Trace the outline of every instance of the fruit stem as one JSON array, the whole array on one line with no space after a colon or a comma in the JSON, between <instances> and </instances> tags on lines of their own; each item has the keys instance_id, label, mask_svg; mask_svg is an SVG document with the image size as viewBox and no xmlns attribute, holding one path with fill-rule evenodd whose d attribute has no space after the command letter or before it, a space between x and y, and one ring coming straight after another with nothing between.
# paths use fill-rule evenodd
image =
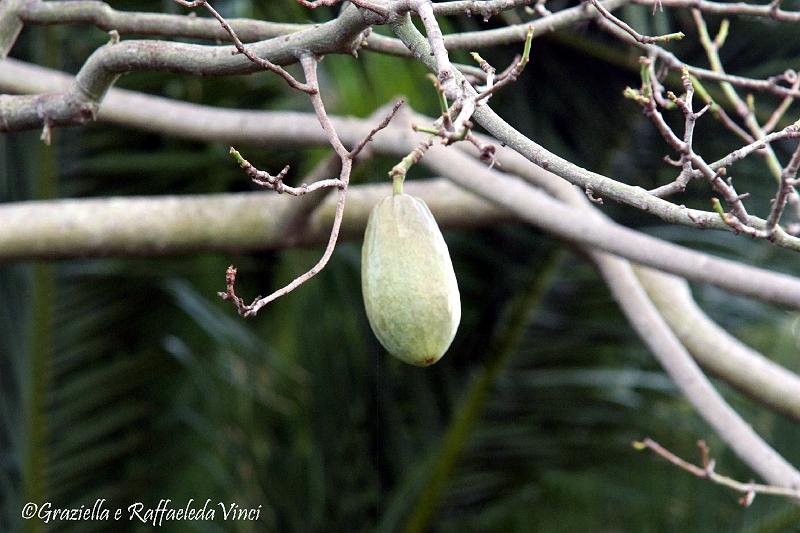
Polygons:
<instances>
[{"instance_id":1,"label":"fruit stem","mask_svg":"<svg viewBox=\"0 0 800 533\"><path fill-rule=\"evenodd\" d=\"M393 176L393 195L399 195L403 194L403 189L404 175L397 175L397 174Z\"/></svg>"}]
</instances>

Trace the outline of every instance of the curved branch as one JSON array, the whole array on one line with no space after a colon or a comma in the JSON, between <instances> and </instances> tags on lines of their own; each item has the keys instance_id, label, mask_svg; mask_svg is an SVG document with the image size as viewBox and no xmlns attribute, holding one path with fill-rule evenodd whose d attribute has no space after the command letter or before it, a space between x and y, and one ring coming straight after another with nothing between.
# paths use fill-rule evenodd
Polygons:
<instances>
[{"instance_id":1,"label":"curved branch","mask_svg":"<svg viewBox=\"0 0 800 533\"><path fill-rule=\"evenodd\" d=\"M635 267L635 273L666 321L699 363L704 367L755 400L793 418L800 419L800 377L770 360L742 343L714 323L694 302L685 280L643 267ZM498 158L503 168L523 177L545 190L551 195L573 206L589 210L593 207L585 195L555 175L536 166L516 152L507 151L499 154ZM473 146L463 143L458 145L477 158L480 154ZM491 140L487 137L480 140L487 142Z\"/></svg>"},{"instance_id":2,"label":"curved branch","mask_svg":"<svg viewBox=\"0 0 800 533\"><path fill-rule=\"evenodd\" d=\"M650 6L661 6L673 8L693 8L709 14L722 15L732 15L767 18L783 22L800 22L800 12L782 10L779 3L773 2L766 4L754 4L743 2L724 3L705 0L631 0L636 4Z\"/></svg>"},{"instance_id":3,"label":"curved branch","mask_svg":"<svg viewBox=\"0 0 800 533\"><path fill-rule=\"evenodd\" d=\"M745 463L771 484L792 488L800 487L800 473L773 449L731 408L714 388L668 326L646 294L627 262L603 254L591 254L617 302L638 334L697 411Z\"/></svg>"},{"instance_id":4,"label":"curved branch","mask_svg":"<svg viewBox=\"0 0 800 533\"><path fill-rule=\"evenodd\" d=\"M42 1L36 0L25 2L20 1L23 6L10 9L17 12L20 19L27 24L92 24L105 31L116 30L123 35L129 34L214 40L227 38L227 34L213 19L156 13L118 11L110 7L107 3L95 0ZM525 41L528 26L534 26L537 37L579 22L595 18L598 14L582 6L575 6L524 24L512 25L502 28L447 35L443 39L448 49L473 49ZM241 39L246 42L258 41L316 27L310 24L279 23L247 19L228 19ZM372 33L368 38L365 49L400 56L410 56L408 49L397 39ZM433 8L436 14L451 14L463 11L471 5L481 5L484 1L465 0L460 2L434 3ZM609 12L617 9L632 0L605 0L602 4ZM525 0L509 0L515 4L526 4ZM483 10L479 9L472 12L483 15Z\"/></svg>"},{"instance_id":5,"label":"curved branch","mask_svg":"<svg viewBox=\"0 0 800 533\"><path fill-rule=\"evenodd\" d=\"M228 34L214 19L182 15L142 12L118 11L105 2L95 0L37 1L24 2L17 15L25 24L38 25L91 24L104 31L116 30L122 35L136 34L134 35L192 38L214 40L227 40ZM309 28L309 24L279 23L241 18L228 20L235 29L240 38L246 41L258 41Z\"/></svg>"},{"instance_id":6,"label":"curved branch","mask_svg":"<svg viewBox=\"0 0 800 533\"><path fill-rule=\"evenodd\" d=\"M121 74L137 71L163 71L195 75L222 75L245 74L257 71L261 68L245 57L231 54L232 46L212 46L148 40L135 40L108 44L98 49L87 59L69 90L62 94L27 96L3 96L0 102L0 132L35 128L46 124L53 125L79 124L91 118L108 90ZM252 53L277 65L287 65L298 61L298 53L350 53L357 49L363 38L362 34L374 21L355 7L347 7L337 18L318 27L248 45Z\"/></svg>"},{"instance_id":7,"label":"curved branch","mask_svg":"<svg viewBox=\"0 0 800 533\"><path fill-rule=\"evenodd\" d=\"M796 420L800 420L800 377L768 359L739 341L710 319L698 306L692 297L689 287L685 280L646 268L638 267L635 271L653 302L667 323L700 364L709 371L732 385L747 395Z\"/></svg>"}]
</instances>

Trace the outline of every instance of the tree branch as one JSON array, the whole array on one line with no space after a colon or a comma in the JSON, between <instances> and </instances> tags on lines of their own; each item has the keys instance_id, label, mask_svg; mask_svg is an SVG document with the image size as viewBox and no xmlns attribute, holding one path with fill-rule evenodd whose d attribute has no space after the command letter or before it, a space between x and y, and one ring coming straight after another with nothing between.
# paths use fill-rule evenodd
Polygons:
<instances>
[{"instance_id":1,"label":"tree branch","mask_svg":"<svg viewBox=\"0 0 800 533\"><path fill-rule=\"evenodd\" d=\"M607 255L591 254L612 293L633 327L695 409L745 463L771 484L789 488L800 487L800 473L764 441L725 401L714 388L664 321L642 287L628 264L621 260Z\"/></svg>"},{"instance_id":2,"label":"tree branch","mask_svg":"<svg viewBox=\"0 0 800 533\"><path fill-rule=\"evenodd\" d=\"M161 41L137 40L109 44L95 51L84 64L67 93L35 96L3 96L0 102L0 131L10 131L40 127L48 122L52 125L65 125L85 122L91 118L108 90L121 74L137 71L161 71L197 75L226 75L252 73L261 67L242 55L231 55L230 46L210 46ZM358 48L363 38L362 34L374 21L365 18L356 7L344 8L337 18L319 27L248 45L251 53L276 65L286 65L297 61L297 49L317 54L336 53L349 53Z\"/></svg>"},{"instance_id":3,"label":"tree branch","mask_svg":"<svg viewBox=\"0 0 800 533\"><path fill-rule=\"evenodd\" d=\"M116 30L123 36L128 34L215 40L228 39L228 32L213 19L182 15L115 10L105 2L93 0L55 0L51 1L31 0L23 3L22 7L18 9L19 18L26 24L37 25L91 24L105 31ZM229 19L230 24L235 28L241 39L247 42L263 40L309 28L308 24L279 23L249 19Z\"/></svg>"},{"instance_id":4,"label":"tree branch","mask_svg":"<svg viewBox=\"0 0 800 533\"><path fill-rule=\"evenodd\" d=\"M129 34L214 40L225 39L228 34L213 19L156 13L117 11L104 2L93 0L44 1L40 0L13 0L21 4L17 7L11 7L10 11L15 11L24 23L37 25L62 24L92 24L105 31L116 30L123 35ZM443 39L448 50L479 48L524 41L528 25L533 25L537 36L546 34L576 23L598 17L597 13L582 6L577 6L560 11L529 23L493 29L446 35ZM230 19L229 23L234 27L241 40L245 42L259 41L303 30L312 30L317 25L305 24L279 23L248 19ZM410 56L408 49L397 39L373 33L364 45L364 49L400 56ZM460 1L434 3L433 8L436 14L467 13L471 5L495 4L493 2L466 0ZM605 0L602 4L608 11L613 11L632 0ZM526 3L526 0L503 0L504 3ZM483 14L488 8L482 7L472 13Z\"/></svg>"},{"instance_id":5,"label":"tree branch","mask_svg":"<svg viewBox=\"0 0 800 533\"><path fill-rule=\"evenodd\" d=\"M791 12L780 9L779 5L774 2L762 5L743 2L722 3L705 0L631 0L636 4L650 6L661 6L673 8L693 8L709 14L720 15L736 15L750 17L761 17L783 22L800 22L800 12Z\"/></svg>"},{"instance_id":6,"label":"tree branch","mask_svg":"<svg viewBox=\"0 0 800 533\"><path fill-rule=\"evenodd\" d=\"M244 300L235 294L236 269L231 265L226 274L226 291L218 293L221 298L232 302L241 316L248 317L255 316L261 308L280 297L289 293L319 273L327 264L335 248L343 218L348 187L355 151L352 153L344 147L326 111L320 94L317 73L318 59L309 52L299 57L306 80L305 85L309 87L308 94L320 125L325 133L328 141L341 161L339 176L335 184L337 191L335 214L328 241L322 256L314 266L285 286L264 297L258 297L249 305L244 304ZM266 173L269 183L280 193L284 188L281 181L281 176L273 177ZM240 164L243 168L255 170L250 176L259 174L257 170L239 156ZM239 153L231 148L237 157ZM388 125L388 120L380 124ZM373 136L372 130L368 136Z\"/></svg>"},{"instance_id":7,"label":"tree branch","mask_svg":"<svg viewBox=\"0 0 800 533\"><path fill-rule=\"evenodd\" d=\"M674 40L678 40L683 38L684 34L680 32L657 36L648 36L640 34L629 25L609 12L598 0L589 0L592 4L604 18L627 33L638 42L646 44Z\"/></svg>"},{"instance_id":8,"label":"tree branch","mask_svg":"<svg viewBox=\"0 0 800 533\"><path fill-rule=\"evenodd\" d=\"M473 117L480 124L497 140L513 149L543 169L548 170L584 190L590 190L594 193L646 211L666 221L700 228L731 229L717 214L688 209L654 196L641 188L628 185L582 168L547 150L515 129L494 112L487 104L476 109ZM436 68L427 41L416 29L410 20L396 20L391 26L398 37L405 42L414 53L416 57L432 70ZM778 228L772 241L780 246L800 251L800 240ZM765 227L765 221L751 216L749 220L751 226L758 229ZM459 72L454 72L457 79L456 85L460 87L466 84L467 90L475 91L468 85ZM451 98L455 99L459 96L454 94Z\"/></svg>"},{"instance_id":9,"label":"tree branch","mask_svg":"<svg viewBox=\"0 0 800 533\"><path fill-rule=\"evenodd\" d=\"M39 259L64 259L84 257L135 257L185 254L203 252L238 253L322 244L327 241L335 212L335 194L326 194L321 202L314 196L295 198L268 192L249 193L86 199L71 199L0 204L0 262ZM464 228L483 227L516 220L511 214L443 179L408 182L405 186L407 192L424 199L443 228ZM351 186L348 193L348 207L343 218L341 236L346 239L361 238L371 209L381 199L391 193L391 183ZM309 213L305 207L316 205ZM303 214L303 220L297 220L297 214Z\"/></svg>"},{"instance_id":10,"label":"tree branch","mask_svg":"<svg viewBox=\"0 0 800 533\"><path fill-rule=\"evenodd\" d=\"M697 477L710 480L715 483L744 494L739 500L739 503L746 507L752 504L756 494L779 496L800 501L800 489L759 484L751 482L747 483L740 482L727 476L720 475L715 470L715 461L709 458L709 448L703 440L698 441L704 463L702 467L696 465L685 460L671 452L650 438L645 438L642 442L637 441L633 443L633 447L638 450L648 449L673 464Z\"/></svg>"},{"instance_id":11,"label":"tree branch","mask_svg":"<svg viewBox=\"0 0 800 533\"><path fill-rule=\"evenodd\" d=\"M697 305L692 298L685 280L638 266L634 271L661 314L676 334L700 364L755 400L793 418L800 418L800 379L797 375L774 363L740 342L714 323ZM546 191L550 195L579 209L586 210L602 217L602 213L595 209L580 191L555 175L535 165L516 152L504 150L498 157L504 169L519 175ZM468 145L461 144L462 149L470 152L475 158L479 155Z\"/></svg>"},{"instance_id":12,"label":"tree branch","mask_svg":"<svg viewBox=\"0 0 800 533\"><path fill-rule=\"evenodd\" d=\"M732 385L748 396L796 420L800 420L800 377L775 363L739 341L711 320L697 305L685 280L643 267L635 267L634 271L664 319L701 366Z\"/></svg>"}]
</instances>

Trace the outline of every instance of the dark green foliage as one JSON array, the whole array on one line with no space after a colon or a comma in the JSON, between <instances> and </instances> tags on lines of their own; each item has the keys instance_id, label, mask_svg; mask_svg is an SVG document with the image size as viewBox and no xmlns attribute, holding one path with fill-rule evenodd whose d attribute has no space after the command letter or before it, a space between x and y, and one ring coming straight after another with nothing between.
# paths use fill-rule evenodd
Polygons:
<instances>
[{"instance_id":1,"label":"dark green foliage","mask_svg":"<svg viewBox=\"0 0 800 533\"><path fill-rule=\"evenodd\" d=\"M746 511L736 503L736 496L631 448L630 441L649 435L685 457L696 459L696 439L708 439L721 472L746 480L752 476L697 417L631 331L596 274L583 260L548 237L522 226L446 233L462 295L463 322L447 357L427 370L404 365L385 354L369 330L359 291L360 243L342 243L322 274L246 322L216 297L229 262L240 267L239 289L248 295L267 294L316 262L320 250L295 250L238 257L206 256L152 260L102 260L0 265L0 531L44 531L40 522L19 520L21 505L28 500L75 508L105 497L111 508L138 502L154 508L159 499L232 502L262 509L260 522L167 522L163 531L399 531L417 514L419 531L557 532L800 531L800 513L789 503L760 496ZM632 103L620 97L625 84L637 85L635 56L587 26L535 40L530 64L519 82L491 99L495 108L536 141L579 164L646 188L673 179L674 170L658 162L667 149ZM53 148L42 147L37 132L0 136L0 199L12 201L46 197L212 193L249 187L222 145L205 145L99 125L55 131ZM323 94L332 113L365 115L402 93L416 110L432 114L438 106L420 65L363 52L361 58L329 57L322 63ZM233 80L138 74L122 78L120 86L200 103L244 108L309 110L307 100L267 73ZM699 286L696 296L715 319L773 358L798 371L798 315ZM607 204L603 209L619 220L671 241L800 275L796 255L731 235L670 227L632 209ZM732 72L760 76L781 72L799 52L790 27L736 21L723 55ZM90 51L108 38L97 29L77 28L27 29L13 55L74 73ZM800 465L800 428L721 386L722 393L791 461ZM625 15L644 33L684 30L689 37L674 47L683 58L704 64L688 18L633 8ZM331 11L308 11L291 2L218 2L223 14L290 21L325 20ZM773 188L764 166L756 160L735 165L737 189L754 193L753 203L763 215ZM328 152L276 150L250 149L253 160L290 164L301 174ZM722 156L736 141L709 118L698 124L699 151ZM383 179L393 162L379 158L356 170L355 182ZM110 531L104 522L58 522L51 531ZM707 207L710 194L705 183L693 183L682 203ZM171 2L123 2L117 8L180 12ZM494 64L503 68L519 47L479 51ZM452 20L450 29L498 26L502 21ZM147 531L149 526L122 521L114 531ZM437 498L429 516L419 511L430 494Z\"/></svg>"}]
</instances>

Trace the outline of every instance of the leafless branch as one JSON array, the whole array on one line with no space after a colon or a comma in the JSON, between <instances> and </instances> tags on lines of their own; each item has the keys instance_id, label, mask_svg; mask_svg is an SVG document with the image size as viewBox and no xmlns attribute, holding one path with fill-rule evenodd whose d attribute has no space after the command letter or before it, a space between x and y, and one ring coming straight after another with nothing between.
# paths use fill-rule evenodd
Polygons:
<instances>
[{"instance_id":1,"label":"leafless branch","mask_svg":"<svg viewBox=\"0 0 800 533\"><path fill-rule=\"evenodd\" d=\"M221 298L232 302L240 314L245 317L255 316L261 308L278 298L287 294L313 277L326 266L335 248L342 223L350 175L354 159L376 133L387 126L401 105L402 101L396 103L386 117L350 152L346 149L325 109L324 103L319 92L319 84L317 74L318 59L309 53L300 58L307 84L313 90L308 92L319 123L326 135L329 143L341 160L341 167L338 179L320 180L310 185L297 188L289 187L282 183L282 178L288 170L287 166L277 177L258 170L245 160L231 147L232 153L242 167L253 180L260 184L274 189L279 192L285 191L295 195L302 195L321 188L334 187L338 190L335 214L329 238L323 255L311 269L288 284L265 297L258 297L249 305L244 304L244 300L235 293L236 270L233 266L229 267L226 277L226 291L218 293Z\"/></svg>"},{"instance_id":2,"label":"leafless branch","mask_svg":"<svg viewBox=\"0 0 800 533\"><path fill-rule=\"evenodd\" d=\"M300 83L289 73L284 69L268 60L257 56L248 49L241 41L231 26L213 7L207 0L173 0L179 4L191 8L202 6L219 22L222 27L230 36L238 53L242 54L252 62L267 70L279 75L293 88L308 93L314 90L306 84Z\"/></svg>"},{"instance_id":3,"label":"leafless branch","mask_svg":"<svg viewBox=\"0 0 800 533\"><path fill-rule=\"evenodd\" d=\"M629 25L614 15L609 11L597 0L589 0L592 4L600 13L604 17L610 22L627 33L639 43L647 44L682 39L685 35L681 32L673 33L654 37L640 34Z\"/></svg>"},{"instance_id":4,"label":"leafless branch","mask_svg":"<svg viewBox=\"0 0 800 533\"><path fill-rule=\"evenodd\" d=\"M323 179L316 181L310 185L302 185L298 187L289 186L283 183L283 179L290 169L289 165L286 165L278 174L273 176L268 172L260 170L244 159L236 149L230 147L229 153L233 156L236 161L254 183L264 188L274 190L279 194L285 192L293 196L301 196L320 189L327 188L337 188L342 187L343 183L340 179Z\"/></svg>"},{"instance_id":5,"label":"leafless branch","mask_svg":"<svg viewBox=\"0 0 800 533\"><path fill-rule=\"evenodd\" d=\"M800 22L800 13L785 11L779 8L779 3L773 2L761 5L747 2L736 2L726 3L703 0L631 0L636 4L652 6L659 5L672 8L693 8L708 14L721 15L735 15L753 17L761 17L783 22Z\"/></svg>"},{"instance_id":6,"label":"leafless branch","mask_svg":"<svg viewBox=\"0 0 800 533\"><path fill-rule=\"evenodd\" d=\"M770 239L775 233L787 202L792 194L796 194L795 187L798 183L797 178L798 171L800 168L800 143L795 149L790 161L781 173L780 183L774 199L772 205L765 229L763 231L765 238Z\"/></svg>"},{"instance_id":7,"label":"leafless branch","mask_svg":"<svg viewBox=\"0 0 800 533\"><path fill-rule=\"evenodd\" d=\"M352 159L356 158L359 154L374 137L378 132L386 128L405 102L402 98L395 103L380 123L376 127L372 128L368 134L350 151L349 156Z\"/></svg>"},{"instance_id":8,"label":"leafless branch","mask_svg":"<svg viewBox=\"0 0 800 533\"><path fill-rule=\"evenodd\" d=\"M696 154L692 146L692 135L695 121L708 107L697 113L692 110L692 100L694 89L688 70L684 69L682 77L685 93L683 97L669 96L685 115L685 132L683 141L676 136L659 111L654 93L656 89L650 77L650 69L642 68L643 85L640 91L626 89L626 95L642 105L645 113L653 122L667 143L681 155L681 161L684 166L677 180L664 188L656 190L657 194L664 191L670 192L682 186L691 175L693 166L702 175L723 198L732 210L732 215L725 213L716 201L714 205L722 220L738 233L743 233L755 238L772 239L776 231L777 218L771 226L769 220L765 229L754 228L750 223L751 218L741 201L746 195L739 194L734 187L731 178L726 176L727 167L720 165L714 167L706 163L702 157ZM790 182L783 181L778 193L783 202L774 202L770 217L781 214L774 209L780 206L781 212L788 196L793 190ZM729 156L732 161L742 157L749 153L746 147L733 156ZM784 134L793 136L797 128L793 126ZM766 146L762 141L752 149ZM642 58L642 62L647 64L651 59Z\"/></svg>"},{"instance_id":9,"label":"leafless branch","mask_svg":"<svg viewBox=\"0 0 800 533\"><path fill-rule=\"evenodd\" d=\"M464 15L471 16L476 15L482 17L484 21L487 21L493 16L497 15L503 11L529 5L534 0L452 0L454 1L438 2L433 4L433 10L436 15Z\"/></svg>"},{"instance_id":10,"label":"leafless branch","mask_svg":"<svg viewBox=\"0 0 800 533\"><path fill-rule=\"evenodd\" d=\"M741 342L708 317L693 299L689 285L685 280L652 269L635 266L634 271L662 316L676 335L702 367L712 374L730 384L750 398L800 422L800 376L783 367Z\"/></svg>"},{"instance_id":11,"label":"leafless branch","mask_svg":"<svg viewBox=\"0 0 800 533\"><path fill-rule=\"evenodd\" d=\"M682 99L672 95L672 99L685 115L685 132L683 141L678 137L667 123L658 109L657 103L653 95L654 91L647 69L642 69L643 85L641 91L628 90L627 95L640 103L643 107L645 113L652 121L666 142L674 149L681 154L682 162L698 167L701 173L724 198L733 209L739 223L735 229L745 228L749 220L749 216L741 202L741 198L734 188L730 180L726 181L721 178L725 175L726 167L713 169L698 155L694 151L692 144L692 135L695 123L700 114L693 111L692 106L692 100L694 89L686 69L682 77L685 91L685 95ZM681 174L687 174L691 168L684 166ZM640 58L643 63L650 62L649 58Z\"/></svg>"},{"instance_id":12,"label":"leafless branch","mask_svg":"<svg viewBox=\"0 0 800 533\"><path fill-rule=\"evenodd\" d=\"M761 150L772 143L782 140L800 138L800 119L794 123L787 126L781 130L769 134L733 151L725 156L709 165L712 169L716 170L723 167L727 167ZM693 171L695 176L700 176L699 171Z\"/></svg>"},{"instance_id":13,"label":"leafless branch","mask_svg":"<svg viewBox=\"0 0 800 533\"><path fill-rule=\"evenodd\" d=\"M352 2L355 5L361 8L371 11L384 18L388 17L390 10L385 5L367 0L347 0ZM313 9L320 7L337 5L342 3L346 0L296 0L297 2L305 7Z\"/></svg>"},{"instance_id":14,"label":"leafless branch","mask_svg":"<svg viewBox=\"0 0 800 533\"><path fill-rule=\"evenodd\" d=\"M64 93L29 96L0 95L0 131L12 131L42 127L47 120L53 126L80 124L93 119L99 106L108 90L122 73L141 71L166 71L196 75L229 75L255 72L262 67L245 57L231 56L228 48L172 42L143 40L139 41L125 41L100 47L87 59L72 85ZM370 21L363 18L356 7L343 9L337 18L322 25L286 36L248 45L251 55L267 59L276 66L297 62L296 49L305 50L309 53L349 53L363 41L363 33L370 25Z\"/></svg>"},{"instance_id":15,"label":"leafless branch","mask_svg":"<svg viewBox=\"0 0 800 533\"><path fill-rule=\"evenodd\" d=\"M315 195L298 198L261 191L171 196L105 197L40 201L8 202L0 204L0 263L31 260L112 257L159 257L212 252L232 254L327 244L335 213L337 194L329 189ZM442 228L478 228L516 221L514 216L443 179L414 181L405 184L405 191L424 200ZM371 209L381 199L391 193L391 183L349 186L347 205L340 238L361 239ZM339 157L334 156L335 167L338 171Z\"/></svg>"},{"instance_id":16,"label":"leafless branch","mask_svg":"<svg viewBox=\"0 0 800 533\"><path fill-rule=\"evenodd\" d=\"M329 239L323 255L311 269L288 284L265 297L258 297L250 305L245 305L243 299L235 294L236 270L233 266L229 267L226 277L226 291L219 293L220 297L233 303L240 315L247 317L255 316L261 308L278 298L287 294L313 277L326 266L334 250L338 237L344 212L347 191L354 155L344 147L326 111L320 94L317 73L317 58L307 53L300 58L306 80L306 84L315 90L308 93L320 124L327 136L329 142L341 160L341 168L338 180L325 180L318 182L319 187L337 186L338 194L335 215ZM268 174L264 181L277 190L285 189L279 176L273 177Z\"/></svg>"},{"instance_id":17,"label":"leafless branch","mask_svg":"<svg viewBox=\"0 0 800 533\"><path fill-rule=\"evenodd\" d=\"M785 114L795 99L791 96L786 96L776 108L762 128L765 133L769 133L773 131ZM787 70L784 74L784 78L791 83L791 88L795 90L800 89L800 76L795 70Z\"/></svg>"},{"instance_id":18,"label":"leafless branch","mask_svg":"<svg viewBox=\"0 0 800 533\"><path fill-rule=\"evenodd\" d=\"M698 441L698 446L701 450L702 466L698 466L679 457L648 437L640 441L632 442L633 447L638 450L644 450L648 449L678 467L697 477L708 480L744 494L739 500L740 504L746 507L752 504L756 494L778 496L796 500L800 500L800 489L791 488L780 486L759 484L752 482L741 482L727 476L719 474L715 471L715 461L709 458L709 449L704 440Z\"/></svg>"}]
</instances>

